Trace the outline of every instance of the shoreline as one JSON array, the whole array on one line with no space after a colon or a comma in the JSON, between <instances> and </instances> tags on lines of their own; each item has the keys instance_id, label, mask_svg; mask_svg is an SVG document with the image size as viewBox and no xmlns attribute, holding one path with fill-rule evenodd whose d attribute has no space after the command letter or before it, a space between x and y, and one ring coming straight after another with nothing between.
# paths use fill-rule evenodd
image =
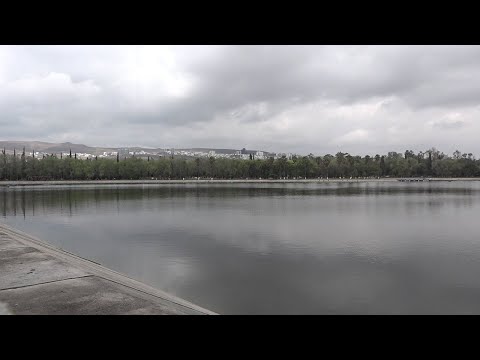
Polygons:
<instances>
[{"instance_id":1,"label":"shoreline","mask_svg":"<svg viewBox=\"0 0 480 360\"><path fill-rule=\"evenodd\" d=\"M0 294L0 309L11 314L49 315L53 314L72 315L80 314L115 315L133 314L162 315L217 315L214 312L136 280L102 265L69 252L0 222Z\"/></svg>"},{"instance_id":2,"label":"shoreline","mask_svg":"<svg viewBox=\"0 0 480 360\"><path fill-rule=\"evenodd\" d=\"M62 180L18 181L0 181L0 187L23 186L41 186L64 185L135 185L158 184L239 184L258 183L262 184L277 183L303 183L307 184L312 183L347 183L370 182L398 182L402 179L416 179L414 178L392 178L340 179L337 178L333 179L245 179L233 179L229 180L223 179L204 179L198 180L194 179L182 180L96 180ZM463 181L480 181L480 178L425 178L424 182L440 182Z\"/></svg>"}]
</instances>

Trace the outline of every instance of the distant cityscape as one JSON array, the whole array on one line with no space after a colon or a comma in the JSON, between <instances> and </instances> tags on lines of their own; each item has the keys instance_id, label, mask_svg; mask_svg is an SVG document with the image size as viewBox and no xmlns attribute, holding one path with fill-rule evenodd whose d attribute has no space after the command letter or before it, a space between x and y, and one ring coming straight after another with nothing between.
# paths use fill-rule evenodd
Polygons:
<instances>
[{"instance_id":1,"label":"distant cityscape","mask_svg":"<svg viewBox=\"0 0 480 360\"><path fill-rule=\"evenodd\" d=\"M144 149L140 150L135 148L123 147L115 150L98 152L93 151L87 152L76 152L72 151L72 156L76 156L77 159L112 158L120 157L121 159L130 157L147 158L160 158L171 157L194 158L209 158L246 159L257 159L262 160L270 158L276 159L284 157L291 159L296 154L288 153L277 153L255 150L248 150L244 148L240 150L222 149L151 149L153 150ZM70 151L61 151L57 152L43 151L24 152L26 156L34 157L40 159L51 156L61 158L70 156ZM21 151L16 151L17 156L21 156ZM12 149L6 153L13 153Z\"/></svg>"}]
</instances>

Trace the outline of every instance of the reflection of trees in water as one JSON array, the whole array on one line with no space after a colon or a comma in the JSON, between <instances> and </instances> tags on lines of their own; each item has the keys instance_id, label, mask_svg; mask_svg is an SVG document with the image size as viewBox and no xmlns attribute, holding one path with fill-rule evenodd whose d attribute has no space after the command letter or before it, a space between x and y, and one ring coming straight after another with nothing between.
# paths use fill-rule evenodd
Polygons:
<instances>
[{"instance_id":1,"label":"reflection of trees in water","mask_svg":"<svg viewBox=\"0 0 480 360\"><path fill-rule=\"evenodd\" d=\"M417 216L432 214L445 210L445 207L453 209L468 208L473 207L476 200L476 196L470 196L470 193L465 193L460 191L451 193L447 196L443 196L439 198L436 198L430 195L434 194L434 196L438 195L442 195L442 193L433 193L429 191L425 193L429 196L419 196L403 201L403 205L406 213L410 215Z\"/></svg>"},{"instance_id":2,"label":"reflection of trees in water","mask_svg":"<svg viewBox=\"0 0 480 360\"><path fill-rule=\"evenodd\" d=\"M456 207L473 205L473 195L480 193L480 189L473 188L400 185L365 184L360 183L336 184L331 183L318 186L298 186L290 184L285 184L273 186L253 186L245 183L239 186L205 185L156 186L106 187L73 187L51 188L0 188L0 198L1 210L3 217L20 214L25 217L45 214L53 212L71 216L80 211L116 207L118 214L124 207L128 207L129 211L143 208L144 204L138 200L148 199L155 205L155 199L178 198L243 198L303 196L369 196L392 195L456 195L451 198L444 197L440 199L430 198L426 200L413 197L405 202L406 209L411 210L415 207L441 208L447 202L453 202ZM159 207L166 205L158 203Z\"/></svg>"}]
</instances>

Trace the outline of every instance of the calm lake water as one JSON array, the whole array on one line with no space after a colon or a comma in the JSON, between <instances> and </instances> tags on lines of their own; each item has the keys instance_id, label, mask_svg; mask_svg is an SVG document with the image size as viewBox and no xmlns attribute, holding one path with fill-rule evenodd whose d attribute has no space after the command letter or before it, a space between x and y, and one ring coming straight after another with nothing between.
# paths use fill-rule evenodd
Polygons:
<instances>
[{"instance_id":1,"label":"calm lake water","mask_svg":"<svg viewBox=\"0 0 480 360\"><path fill-rule=\"evenodd\" d=\"M0 188L0 221L24 231L64 249L95 261L165 291L222 314L313 314L480 313L480 182L403 183L385 182L332 183L315 184L215 184L107 186L44 186Z\"/></svg>"}]
</instances>

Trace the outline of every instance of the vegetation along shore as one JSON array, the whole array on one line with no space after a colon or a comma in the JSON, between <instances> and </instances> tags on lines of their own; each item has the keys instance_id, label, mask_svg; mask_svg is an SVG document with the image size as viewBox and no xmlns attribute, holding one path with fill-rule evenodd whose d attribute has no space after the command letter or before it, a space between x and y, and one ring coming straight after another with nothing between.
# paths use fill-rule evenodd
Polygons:
<instances>
[{"instance_id":1,"label":"vegetation along shore","mask_svg":"<svg viewBox=\"0 0 480 360\"><path fill-rule=\"evenodd\" d=\"M353 156L347 153L339 152L335 155L313 156L315 155L302 156L262 159L233 159L162 157L158 159L130 157L126 158L98 158L83 160L77 159L75 154L59 157L54 154L39 159L33 156L26 156L24 152L7 155L4 150L0 156L0 178L4 183L8 181L23 181L124 180L213 180L281 180L390 178L415 177L444 178L471 178L480 177L480 162L473 155L456 151L450 156L433 148L427 151L416 153L408 149L405 153L390 152L386 155L364 156Z\"/></svg>"}]
</instances>

